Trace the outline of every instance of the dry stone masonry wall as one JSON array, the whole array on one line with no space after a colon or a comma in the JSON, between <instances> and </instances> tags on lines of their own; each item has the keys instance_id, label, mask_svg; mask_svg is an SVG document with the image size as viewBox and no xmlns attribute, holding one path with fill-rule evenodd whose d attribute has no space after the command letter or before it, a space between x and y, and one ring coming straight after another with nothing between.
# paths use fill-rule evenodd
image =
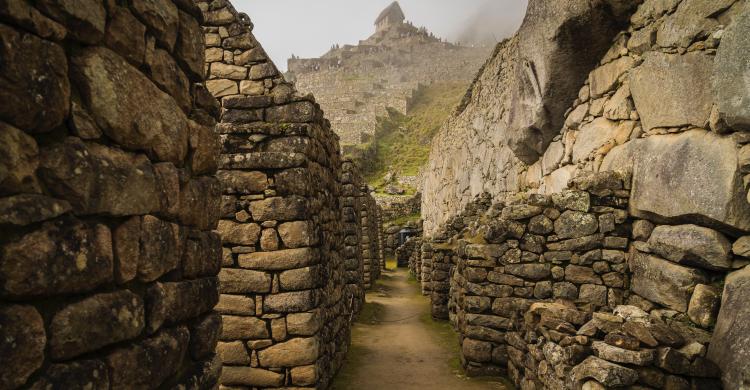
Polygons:
<instances>
[{"instance_id":1,"label":"dry stone masonry wall","mask_svg":"<svg viewBox=\"0 0 750 390\"><path fill-rule=\"evenodd\" d=\"M562 119L549 117L562 98L545 94L544 69L555 65L522 49L524 40L554 49L538 29L522 27L518 35L500 45L475 82L469 96L435 141L426 180L423 212L427 242L423 248L422 269L436 276L435 264L444 262L441 252L451 256L451 282L446 309L462 335L464 363L471 374L506 372L520 388L599 388L604 387L740 389L750 385L750 367L744 358L750 348L745 336L748 311L739 299L748 289L747 220L750 216L747 194L747 89L739 78L748 73L745 37L750 24L748 1L647 0L623 14L628 22L590 70L579 76L581 86L564 115L558 133L546 139L544 126ZM588 23L596 18L594 9L575 15L549 16L546 6L532 0L524 25L553 24L557 16ZM436 313L442 315L447 296L433 280L424 287L432 293ZM586 210L559 206L559 200L576 193L591 200ZM486 241L499 226L505 237L495 244ZM525 90L527 83L529 79L539 84L532 94ZM490 206L480 197L486 194L501 206ZM532 64L530 73L519 75L518 67ZM540 130L537 144L529 129ZM609 2L616 17L618 2ZM473 159L477 152L489 158ZM474 208L487 210L477 216Z\"/></svg>"},{"instance_id":2,"label":"dry stone masonry wall","mask_svg":"<svg viewBox=\"0 0 750 390\"><path fill-rule=\"evenodd\" d=\"M370 261L380 262L369 252L380 253L375 239L371 249L369 238L378 214L369 195L362 191L361 177L353 164L341 160L338 139L312 96L300 96L278 71L252 33L252 24L246 15L237 13L227 1L198 2L203 13L206 48L206 86L220 102L220 122L217 127L221 146L218 177L222 185L222 210L218 228L223 244L223 263L219 276L221 293L217 310L222 314L224 325L217 351L225 363L220 383L224 388L327 388L333 375L341 365L348 346L351 323L364 302L364 289L378 273L367 272Z\"/></svg>"},{"instance_id":3,"label":"dry stone masonry wall","mask_svg":"<svg viewBox=\"0 0 750 390\"><path fill-rule=\"evenodd\" d=\"M222 365L214 353L222 322L213 309L219 298L217 276L221 260L221 239L214 231L220 211L220 187L215 175L218 154L213 99L203 87L203 35L200 27L201 13L191 2L169 0L116 2L81 1L17 1L0 4L0 237L0 389L93 388L99 389L168 388L213 388L218 380Z\"/></svg>"}]
</instances>

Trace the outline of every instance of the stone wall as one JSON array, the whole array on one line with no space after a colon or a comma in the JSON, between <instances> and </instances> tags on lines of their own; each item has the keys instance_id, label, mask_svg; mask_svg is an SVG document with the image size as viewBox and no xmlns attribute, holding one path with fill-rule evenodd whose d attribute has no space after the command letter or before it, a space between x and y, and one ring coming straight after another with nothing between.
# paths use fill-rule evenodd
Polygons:
<instances>
[{"instance_id":1,"label":"stone wall","mask_svg":"<svg viewBox=\"0 0 750 390\"><path fill-rule=\"evenodd\" d=\"M429 261L448 270L451 282L447 291L440 281L431 280L433 315L437 318L450 318L460 335L464 367L469 375L508 375L520 389L638 386L661 389L685 388L708 389L722 388L741 389L747 381L748 363L729 356L742 356L746 344L738 326L748 313L738 300L747 289L747 237L737 238L705 226L693 224L668 225L634 216L627 212L632 193L629 173L607 172L580 176L570 181L571 189L550 196L530 193L517 193L489 207L480 200L470 205L474 210L463 213L429 243L431 251L423 250Z\"/></svg>"},{"instance_id":2,"label":"stone wall","mask_svg":"<svg viewBox=\"0 0 750 390\"><path fill-rule=\"evenodd\" d=\"M374 198L368 194L368 186L362 183L360 199L362 203L360 213L361 239L361 250L363 258L363 267L364 287L369 290L374 284L380 275L381 266L384 262L381 246L381 210Z\"/></svg>"},{"instance_id":3,"label":"stone wall","mask_svg":"<svg viewBox=\"0 0 750 390\"><path fill-rule=\"evenodd\" d=\"M221 103L221 120L217 127L222 148L218 176L222 184L223 200L219 231L222 236L224 259L219 277L221 294L217 308L225 320L218 351L225 363L220 383L227 388L327 388L332 377L341 365L348 347L350 327L364 300L365 266L362 247L366 205L359 174L352 164L341 160L338 139L311 95L301 96L280 74L252 33L252 24L247 15L237 13L227 1L198 2L205 19L203 27L206 39L206 86Z\"/></svg>"},{"instance_id":4,"label":"stone wall","mask_svg":"<svg viewBox=\"0 0 750 390\"><path fill-rule=\"evenodd\" d=\"M215 176L219 148L213 130L217 107L203 86L203 37L200 26L201 12L188 1L79 2L18 0L0 4L0 151L0 357L0 388L213 388L222 368L214 353L222 319L212 310L217 301L221 243L215 231L220 207L220 188Z\"/></svg>"}]
</instances>

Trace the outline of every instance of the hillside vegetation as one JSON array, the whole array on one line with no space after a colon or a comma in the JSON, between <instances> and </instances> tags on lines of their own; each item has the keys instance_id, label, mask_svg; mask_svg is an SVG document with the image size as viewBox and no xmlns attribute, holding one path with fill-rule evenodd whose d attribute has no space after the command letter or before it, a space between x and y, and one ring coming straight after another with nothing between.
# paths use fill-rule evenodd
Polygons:
<instances>
[{"instance_id":1,"label":"hillside vegetation","mask_svg":"<svg viewBox=\"0 0 750 390\"><path fill-rule=\"evenodd\" d=\"M409 111L405 114L393 109L388 109L388 116L379 118L373 139L352 151L352 156L361 166L368 183L380 192L386 184L383 179L388 172L393 172L398 176L415 176L428 160L431 140L465 94L467 86L465 82L446 82L433 84L419 89L414 95ZM407 193L412 193L415 189L406 188Z\"/></svg>"}]
</instances>

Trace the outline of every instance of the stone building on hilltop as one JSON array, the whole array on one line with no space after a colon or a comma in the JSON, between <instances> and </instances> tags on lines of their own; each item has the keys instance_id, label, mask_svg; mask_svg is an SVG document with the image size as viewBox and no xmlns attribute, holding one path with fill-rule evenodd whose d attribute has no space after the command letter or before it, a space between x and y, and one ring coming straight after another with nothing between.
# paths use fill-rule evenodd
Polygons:
<instances>
[{"instance_id":1,"label":"stone building on hilltop","mask_svg":"<svg viewBox=\"0 0 750 390\"><path fill-rule=\"evenodd\" d=\"M360 144L371 138L374 133L377 117L386 115L386 108L391 107L401 112L407 113L412 95L420 85L428 85L438 81L443 82L462 81L468 84L489 53L489 48L463 46L442 41L424 28L418 28L405 20L405 16L398 2L394 2L383 11L375 21L376 33L355 45L334 45L330 51L318 58L293 58L288 61L288 79L296 82L296 88L302 92L313 93L329 119L335 132L340 136L343 147Z\"/></svg>"}]
</instances>

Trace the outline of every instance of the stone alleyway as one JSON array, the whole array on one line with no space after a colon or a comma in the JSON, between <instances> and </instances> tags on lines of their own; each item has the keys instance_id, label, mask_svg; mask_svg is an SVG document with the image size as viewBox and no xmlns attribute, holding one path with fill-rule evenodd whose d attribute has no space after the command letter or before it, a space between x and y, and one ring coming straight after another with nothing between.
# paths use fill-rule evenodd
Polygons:
<instances>
[{"instance_id":1,"label":"stone alleyway","mask_svg":"<svg viewBox=\"0 0 750 390\"><path fill-rule=\"evenodd\" d=\"M367 294L367 302L360 317L352 329L352 343L345 363L333 383L333 390L357 389L362 390L404 390L411 389L456 390L511 389L498 378L467 378L461 375L457 337L447 322L435 322L431 319L429 298L420 295L416 283L409 279L408 269L385 270L375 288Z\"/></svg>"}]
</instances>

